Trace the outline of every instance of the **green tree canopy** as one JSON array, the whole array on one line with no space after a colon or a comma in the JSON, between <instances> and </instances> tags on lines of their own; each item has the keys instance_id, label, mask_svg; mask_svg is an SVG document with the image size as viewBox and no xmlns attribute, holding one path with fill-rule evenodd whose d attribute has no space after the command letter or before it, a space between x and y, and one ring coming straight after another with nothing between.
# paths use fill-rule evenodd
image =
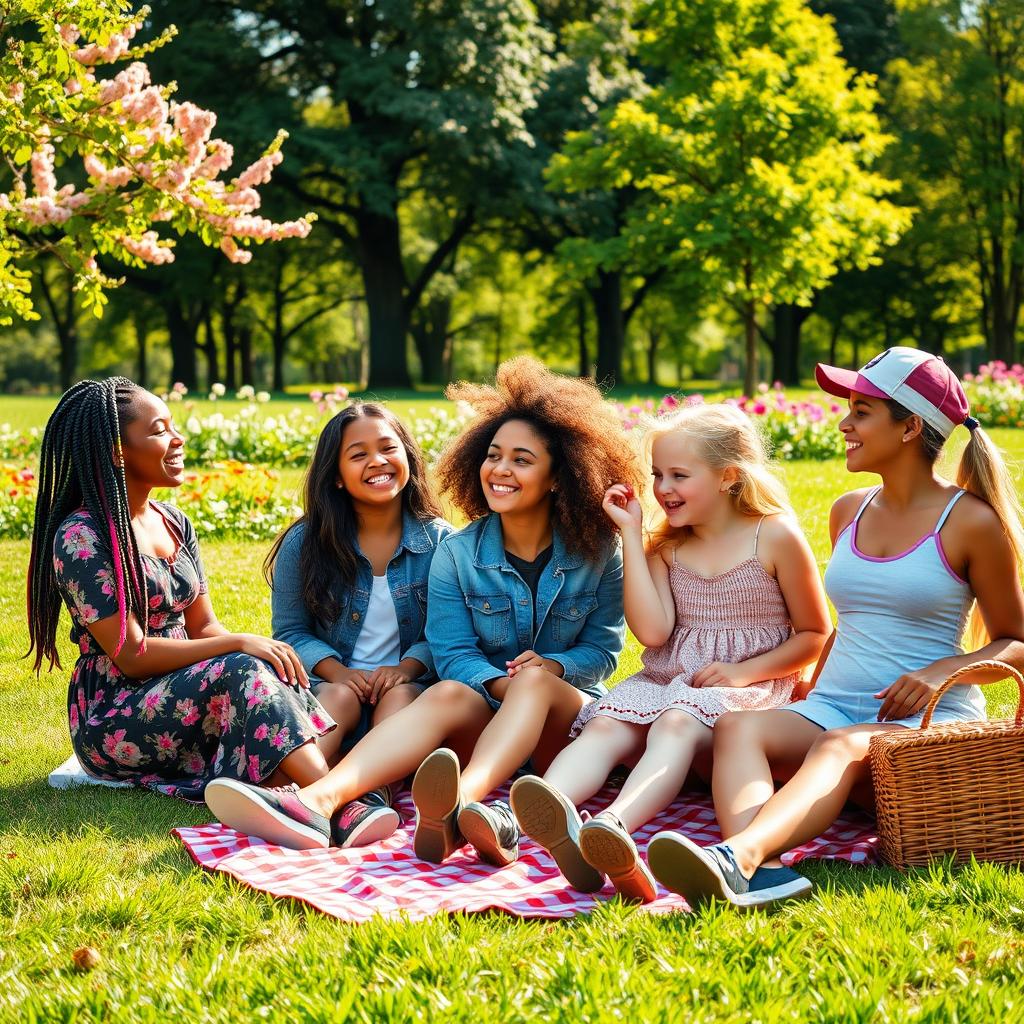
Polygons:
<instances>
[{"instance_id":1,"label":"green tree canopy","mask_svg":"<svg viewBox=\"0 0 1024 1024\"><path fill-rule=\"evenodd\" d=\"M566 241L563 248L582 265L613 266L627 262L667 267L674 274L700 277L743 310L747 353L745 388L754 387L757 309L769 301L804 302L846 262L865 266L909 224L909 213L884 198L897 186L872 168L889 140L880 130L875 108L879 99L868 76L854 76L839 55L835 30L798 0L651 0L643 10L641 57L653 70L655 84L644 97L622 101L603 118L602 130L574 134L552 164L552 183L565 189L634 188L643 198L630 207L623 229L613 240Z\"/></svg>"}]
</instances>

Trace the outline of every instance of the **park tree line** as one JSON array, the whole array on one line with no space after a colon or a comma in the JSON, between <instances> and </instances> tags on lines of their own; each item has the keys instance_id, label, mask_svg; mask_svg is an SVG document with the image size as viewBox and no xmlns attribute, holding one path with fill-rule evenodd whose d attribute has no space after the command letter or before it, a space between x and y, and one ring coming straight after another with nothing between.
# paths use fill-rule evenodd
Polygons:
<instances>
[{"instance_id":1,"label":"park tree line","mask_svg":"<svg viewBox=\"0 0 1024 1024\"><path fill-rule=\"evenodd\" d=\"M172 265L109 270L124 280L97 321L58 259L41 256L32 285L41 320L4 329L0 342L5 385L66 384L84 372L119 367L150 383L285 385L289 379L357 381L377 390L478 374L527 346L556 364L610 381L676 385L682 376L733 367L749 391L759 377L797 383L817 356L853 363L874 347L907 342L951 355L1015 360L1024 260L1024 7L1015 1L823 0L342 0L155 0L145 30L156 36L173 23L179 34L148 58L154 75L218 114L218 132L253 159L280 128L287 130L286 158L262 192L264 215L282 222L312 210L318 219L310 236L258 248L250 265L234 265L196 236L181 239Z\"/></svg>"}]
</instances>

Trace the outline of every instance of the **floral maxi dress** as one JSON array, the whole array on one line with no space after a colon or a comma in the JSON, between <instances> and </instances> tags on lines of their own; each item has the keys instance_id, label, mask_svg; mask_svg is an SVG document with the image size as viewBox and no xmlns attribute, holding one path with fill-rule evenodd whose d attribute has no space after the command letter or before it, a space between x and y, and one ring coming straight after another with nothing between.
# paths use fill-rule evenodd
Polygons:
<instances>
[{"instance_id":1,"label":"floral maxi dress","mask_svg":"<svg viewBox=\"0 0 1024 1024\"><path fill-rule=\"evenodd\" d=\"M255 782L265 782L290 752L334 727L334 722L310 693L281 682L269 664L239 651L202 661L157 677L135 680L124 675L92 636L87 625L118 613L111 552L86 510L80 509L64 520L54 539L54 563L58 584L72 619L71 639L81 651L68 687L68 713L73 749L88 773L101 778L125 781L190 800L201 800L207 782L225 774ZM142 555L148 591L148 636L187 640L183 611L207 590L194 529L186 516L173 505L155 502L178 546L171 558Z\"/></svg>"}]
</instances>

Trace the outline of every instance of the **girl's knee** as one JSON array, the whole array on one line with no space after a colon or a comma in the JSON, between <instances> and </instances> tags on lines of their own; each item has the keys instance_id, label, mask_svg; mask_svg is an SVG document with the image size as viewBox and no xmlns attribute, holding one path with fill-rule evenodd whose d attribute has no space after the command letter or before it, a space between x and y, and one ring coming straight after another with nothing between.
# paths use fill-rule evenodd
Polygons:
<instances>
[{"instance_id":1,"label":"girl's knee","mask_svg":"<svg viewBox=\"0 0 1024 1024\"><path fill-rule=\"evenodd\" d=\"M505 700L514 695L520 696L529 695L548 700L553 699L570 685L564 680L545 669L535 665L519 671L509 682L505 692Z\"/></svg>"},{"instance_id":2,"label":"girl's knee","mask_svg":"<svg viewBox=\"0 0 1024 1024\"><path fill-rule=\"evenodd\" d=\"M423 688L414 683L406 683L397 685L388 691L378 702L374 714L374 719L396 712L408 706L422 694Z\"/></svg>"},{"instance_id":3,"label":"girl's knee","mask_svg":"<svg viewBox=\"0 0 1024 1024\"><path fill-rule=\"evenodd\" d=\"M759 722L757 716L757 712L749 711L733 711L724 713L716 720L713 731L716 745L741 741L747 741L757 735Z\"/></svg>"},{"instance_id":4,"label":"girl's knee","mask_svg":"<svg viewBox=\"0 0 1024 1024\"><path fill-rule=\"evenodd\" d=\"M815 740L810 749L809 756L814 755L833 758L848 763L863 762L867 760L869 735L857 727L826 730Z\"/></svg>"},{"instance_id":5,"label":"girl's knee","mask_svg":"<svg viewBox=\"0 0 1024 1024\"><path fill-rule=\"evenodd\" d=\"M656 735L670 735L677 738L702 736L709 732L708 728L686 712L679 710L669 710L662 713L651 726L650 732Z\"/></svg>"},{"instance_id":6,"label":"girl's knee","mask_svg":"<svg viewBox=\"0 0 1024 1024\"><path fill-rule=\"evenodd\" d=\"M441 680L428 687L419 699L419 704L425 707L470 708L480 702L485 702L483 697L470 687L463 683L456 680Z\"/></svg>"}]
</instances>

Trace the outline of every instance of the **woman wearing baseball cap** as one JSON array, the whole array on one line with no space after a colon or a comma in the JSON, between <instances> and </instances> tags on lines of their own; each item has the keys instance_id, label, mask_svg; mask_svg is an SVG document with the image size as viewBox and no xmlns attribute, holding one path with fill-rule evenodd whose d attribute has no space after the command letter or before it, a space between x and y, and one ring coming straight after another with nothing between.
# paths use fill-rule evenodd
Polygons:
<instances>
[{"instance_id":1,"label":"woman wearing baseball cap","mask_svg":"<svg viewBox=\"0 0 1024 1024\"><path fill-rule=\"evenodd\" d=\"M821 834L831 825L858 784L869 781L868 742L881 731L918 726L929 697L957 669L988 658L1024 665L1024 601L1018 576L1022 551L1021 511L1012 482L997 448L970 415L962 384L941 359L916 349L894 346L855 371L819 364L815 375L824 391L849 400L849 412L839 425L845 437L848 470L878 474L882 484L846 494L834 503L829 521L834 553L825 574L826 589L839 620L819 660L814 688L806 699L776 710L727 714L714 729L714 798L724 842L703 849L677 833L664 832L652 839L648 856L655 876L694 905L717 899L739 906L756 906L809 893L811 881L781 865L778 855ZM985 701L978 685L1001 677L996 670L979 670L964 677L940 701L933 722L984 719ZM935 472L935 463L947 439L961 425L970 433L953 485ZM800 764L789 782L775 793L772 767Z\"/></svg>"}]
</instances>

